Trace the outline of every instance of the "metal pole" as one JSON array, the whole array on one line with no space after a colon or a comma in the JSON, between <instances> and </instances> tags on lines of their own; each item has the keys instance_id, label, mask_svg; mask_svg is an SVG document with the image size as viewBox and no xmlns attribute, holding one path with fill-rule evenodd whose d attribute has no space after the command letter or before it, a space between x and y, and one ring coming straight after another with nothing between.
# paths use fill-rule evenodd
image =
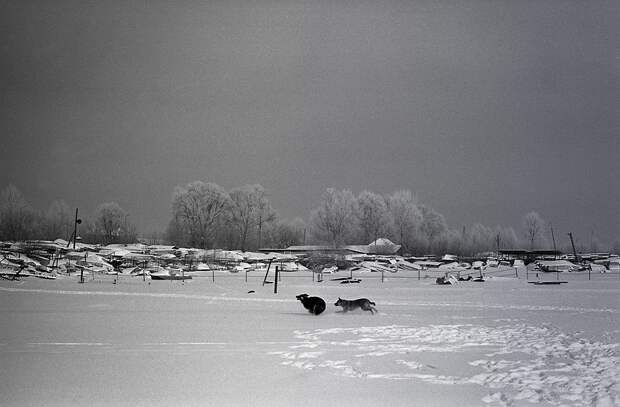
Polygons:
<instances>
[{"instance_id":1,"label":"metal pole","mask_svg":"<svg viewBox=\"0 0 620 407\"><path fill-rule=\"evenodd\" d=\"M554 259L557 259L557 249L552 224L550 224L551 233L553 242L554 252Z\"/></svg>"},{"instance_id":2,"label":"metal pole","mask_svg":"<svg viewBox=\"0 0 620 407\"><path fill-rule=\"evenodd\" d=\"M78 218L78 208L76 208L75 215L74 227L73 238L73 248L75 251L76 245L77 232Z\"/></svg>"},{"instance_id":3,"label":"metal pole","mask_svg":"<svg viewBox=\"0 0 620 407\"><path fill-rule=\"evenodd\" d=\"M268 265L265 276L264 275L263 285L262 283L263 287L266 283L270 268L271 264L273 259L270 259Z\"/></svg>"},{"instance_id":4,"label":"metal pole","mask_svg":"<svg viewBox=\"0 0 620 407\"><path fill-rule=\"evenodd\" d=\"M277 294L278 281L279 273L279 268L277 265L275 268L274 285L274 294Z\"/></svg>"}]
</instances>

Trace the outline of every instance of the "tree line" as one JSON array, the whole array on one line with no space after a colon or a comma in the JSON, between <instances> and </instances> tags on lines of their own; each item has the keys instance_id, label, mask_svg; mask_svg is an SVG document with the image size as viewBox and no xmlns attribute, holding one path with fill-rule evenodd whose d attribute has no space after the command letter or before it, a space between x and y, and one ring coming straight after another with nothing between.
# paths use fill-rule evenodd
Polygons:
<instances>
[{"instance_id":1,"label":"tree line","mask_svg":"<svg viewBox=\"0 0 620 407\"><path fill-rule=\"evenodd\" d=\"M0 194L0 240L13 241L20 241L37 239L54 240L59 238L69 240L73 234L75 219L75 211L63 200L54 200L45 211L38 211L33 208L14 185L8 185ZM79 235L84 242L105 244L133 242L137 240L137 233L136 228L130 220L127 212L114 202L100 204L92 215L85 217L80 215Z\"/></svg>"},{"instance_id":2,"label":"tree line","mask_svg":"<svg viewBox=\"0 0 620 407\"><path fill-rule=\"evenodd\" d=\"M553 249L552 226L535 211L523 216L520 233L510 226L489 227L479 223L450 229L443 215L431 207L420 202L414 193L408 190L400 190L386 196L365 190L356 196L349 190L327 189L309 215L307 224L300 217L290 220L281 218L270 202L267 191L260 185L247 185L227 191L215 183L196 181L174 188L171 203L171 218L163 234L165 242L185 247L238 249L245 251L268 247L279 248L303 244L318 244L339 247L345 245L365 245L379 238L385 237L402 246L402 252L416 255L438 253L450 253L467 256L504 249ZM16 187L11 184L0 193L0 240L54 239L61 237L68 240L73 230L74 213L65 201L53 201L46 211L34 211ZM83 217L79 235L88 243L128 243L137 241L136 228L130 220L129 214L115 202L100 204L91 216ZM590 238L590 242L576 241L577 250L581 252L598 251L602 248L596 240ZM563 241L554 247L565 252L571 252L570 243ZM610 251L620 252L620 244L616 243Z\"/></svg>"}]
</instances>

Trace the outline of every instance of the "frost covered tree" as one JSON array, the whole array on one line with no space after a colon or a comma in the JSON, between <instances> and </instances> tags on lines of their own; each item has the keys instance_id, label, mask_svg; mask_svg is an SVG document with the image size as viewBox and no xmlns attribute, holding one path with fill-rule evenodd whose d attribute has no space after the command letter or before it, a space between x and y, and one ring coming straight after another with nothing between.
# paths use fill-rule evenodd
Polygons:
<instances>
[{"instance_id":1,"label":"frost covered tree","mask_svg":"<svg viewBox=\"0 0 620 407\"><path fill-rule=\"evenodd\" d=\"M75 219L71 210L67 203L63 200L55 200L50 205L44 215L43 238L53 240L59 238L69 240L71 233L72 233Z\"/></svg>"},{"instance_id":2,"label":"frost covered tree","mask_svg":"<svg viewBox=\"0 0 620 407\"><path fill-rule=\"evenodd\" d=\"M330 187L323 195L319 206L311 212L310 223L314 237L320 241L327 242L334 247L338 247L346 243L346 240L352 236L355 229L356 219L356 199L350 190L339 191Z\"/></svg>"},{"instance_id":3,"label":"frost covered tree","mask_svg":"<svg viewBox=\"0 0 620 407\"><path fill-rule=\"evenodd\" d=\"M173 224L170 228L183 237L183 241L194 247L206 248L212 245L217 234L217 222L226 214L231 203L228 193L216 184L199 181L195 181L183 187L177 186L174 191L172 200Z\"/></svg>"},{"instance_id":4,"label":"frost covered tree","mask_svg":"<svg viewBox=\"0 0 620 407\"><path fill-rule=\"evenodd\" d=\"M262 238L263 228L266 223L274 222L277 216L268 199L265 189L260 185L255 184L233 189L230 193L231 202L230 209L230 215L231 221L237 231L236 246L244 251L251 245L253 248L260 247ZM257 240L252 241L251 236L255 231Z\"/></svg>"},{"instance_id":5,"label":"frost covered tree","mask_svg":"<svg viewBox=\"0 0 620 407\"><path fill-rule=\"evenodd\" d=\"M303 244L304 231L306 226L303 220L299 218L295 218L294 220L290 221L286 219L279 220L267 228L265 235L265 242L269 247L280 248L285 248L291 246Z\"/></svg>"},{"instance_id":6,"label":"frost covered tree","mask_svg":"<svg viewBox=\"0 0 620 407\"><path fill-rule=\"evenodd\" d=\"M95 227L96 233L99 237L99 241L105 244L116 243L125 243L134 241L136 236L135 227L129 222L128 213L115 202L110 202L99 205L95 213Z\"/></svg>"},{"instance_id":7,"label":"frost covered tree","mask_svg":"<svg viewBox=\"0 0 620 407\"><path fill-rule=\"evenodd\" d=\"M520 241L518 235L512 227L506 227L496 226L496 233L499 237L500 243L500 249L511 249L516 248L520 246Z\"/></svg>"},{"instance_id":8,"label":"frost covered tree","mask_svg":"<svg viewBox=\"0 0 620 407\"><path fill-rule=\"evenodd\" d=\"M466 246L468 249L469 254L473 255L487 251L493 251L496 238L495 240L496 235L492 229L480 223L476 223L469 228L469 232L467 237Z\"/></svg>"},{"instance_id":9,"label":"frost covered tree","mask_svg":"<svg viewBox=\"0 0 620 407\"><path fill-rule=\"evenodd\" d=\"M616 239L612 244L610 250L611 253L616 254L620 254L620 239Z\"/></svg>"},{"instance_id":10,"label":"frost covered tree","mask_svg":"<svg viewBox=\"0 0 620 407\"><path fill-rule=\"evenodd\" d=\"M361 192L357 199L357 215L359 228L362 234L362 238L363 243L367 244L378 239L384 233L388 231L391 220L385 200L381 195L366 190Z\"/></svg>"},{"instance_id":11,"label":"frost covered tree","mask_svg":"<svg viewBox=\"0 0 620 407\"><path fill-rule=\"evenodd\" d=\"M537 212L533 211L525 215L523 219L523 224L527 240L530 246L530 250L533 250L538 240L540 240L545 226L545 222Z\"/></svg>"},{"instance_id":12,"label":"frost covered tree","mask_svg":"<svg viewBox=\"0 0 620 407\"><path fill-rule=\"evenodd\" d=\"M448 228L444 216L432 208L422 205L420 209L422 216L421 231L425 239L425 245L427 250L432 251L438 248L438 243L446 243L439 239L448 232Z\"/></svg>"},{"instance_id":13,"label":"frost covered tree","mask_svg":"<svg viewBox=\"0 0 620 407\"><path fill-rule=\"evenodd\" d=\"M264 188L259 185L244 185L246 186L232 189L229 194L231 203L229 207L231 216L232 223L237 231L237 237L241 251L245 251L249 233L258 225L259 219L259 208L263 205L263 201L267 200Z\"/></svg>"},{"instance_id":14,"label":"frost covered tree","mask_svg":"<svg viewBox=\"0 0 620 407\"><path fill-rule=\"evenodd\" d=\"M414 241L417 230L419 230L422 219L422 215L420 210L417 205L417 200L412 192L407 190L400 190L387 197L387 208L391 215L392 236L398 244L399 244L407 251L411 250L411 246Z\"/></svg>"},{"instance_id":15,"label":"frost covered tree","mask_svg":"<svg viewBox=\"0 0 620 407\"><path fill-rule=\"evenodd\" d=\"M32 231L35 217L35 213L18 189L14 185L10 184L0 194L0 239L18 241L30 238Z\"/></svg>"},{"instance_id":16,"label":"frost covered tree","mask_svg":"<svg viewBox=\"0 0 620 407\"><path fill-rule=\"evenodd\" d=\"M266 198L259 200L258 210L257 233L258 240L257 243L257 247L261 248L263 241L263 229L266 225L270 225L277 224L278 216L276 210L272 206Z\"/></svg>"}]
</instances>

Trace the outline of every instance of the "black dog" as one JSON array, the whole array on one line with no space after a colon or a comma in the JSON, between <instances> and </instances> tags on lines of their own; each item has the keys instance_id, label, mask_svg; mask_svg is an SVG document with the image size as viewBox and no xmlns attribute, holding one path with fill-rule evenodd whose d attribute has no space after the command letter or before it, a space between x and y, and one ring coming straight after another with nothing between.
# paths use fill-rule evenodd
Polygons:
<instances>
[{"instance_id":1,"label":"black dog","mask_svg":"<svg viewBox=\"0 0 620 407\"><path fill-rule=\"evenodd\" d=\"M300 301L307 310L311 313L318 315L322 313L326 308L326 303L322 298L318 297L311 297L306 294L301 294L296 296L296 299Z\"/></svg>"}]
</instances>

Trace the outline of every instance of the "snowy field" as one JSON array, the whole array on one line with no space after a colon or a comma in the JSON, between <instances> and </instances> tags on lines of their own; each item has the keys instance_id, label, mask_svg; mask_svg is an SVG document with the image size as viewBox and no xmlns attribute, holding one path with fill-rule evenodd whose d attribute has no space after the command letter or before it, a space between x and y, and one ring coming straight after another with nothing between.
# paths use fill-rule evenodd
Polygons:
<instances>
[{"instance_id":1,"label":"snowy field","mask_svg":"<svg viewBox=\"0 0 620 407\"><path fill-rule=\"evenodd\" d=\"M618 275L598 275L589 282L586 274L560 276L567 284L534 286L507 273L482 283L462 282L454 286L436 286L433 279L399 278L369 274L358 284L341 284L330 279L347 275L328 275L323 282L313 282L309 274L284 273L275 295L273 284L262 285L262 275L250 275L217 273L214 283L209 276L188 281L143 281L138 277L124 277L115 285L112 276L98 277L80 285L74 277L48 281L30 277L21 281L0 280L0 406L290 406L294 405L345 406L620 406L620 279ZM333 304L338 297L350 299L366 296L376 303L377 315L359 310L342 314ZM320 316L310 315L294 297L302 292L323 297L329 305Z\"/></svg>"}]
</instances>

